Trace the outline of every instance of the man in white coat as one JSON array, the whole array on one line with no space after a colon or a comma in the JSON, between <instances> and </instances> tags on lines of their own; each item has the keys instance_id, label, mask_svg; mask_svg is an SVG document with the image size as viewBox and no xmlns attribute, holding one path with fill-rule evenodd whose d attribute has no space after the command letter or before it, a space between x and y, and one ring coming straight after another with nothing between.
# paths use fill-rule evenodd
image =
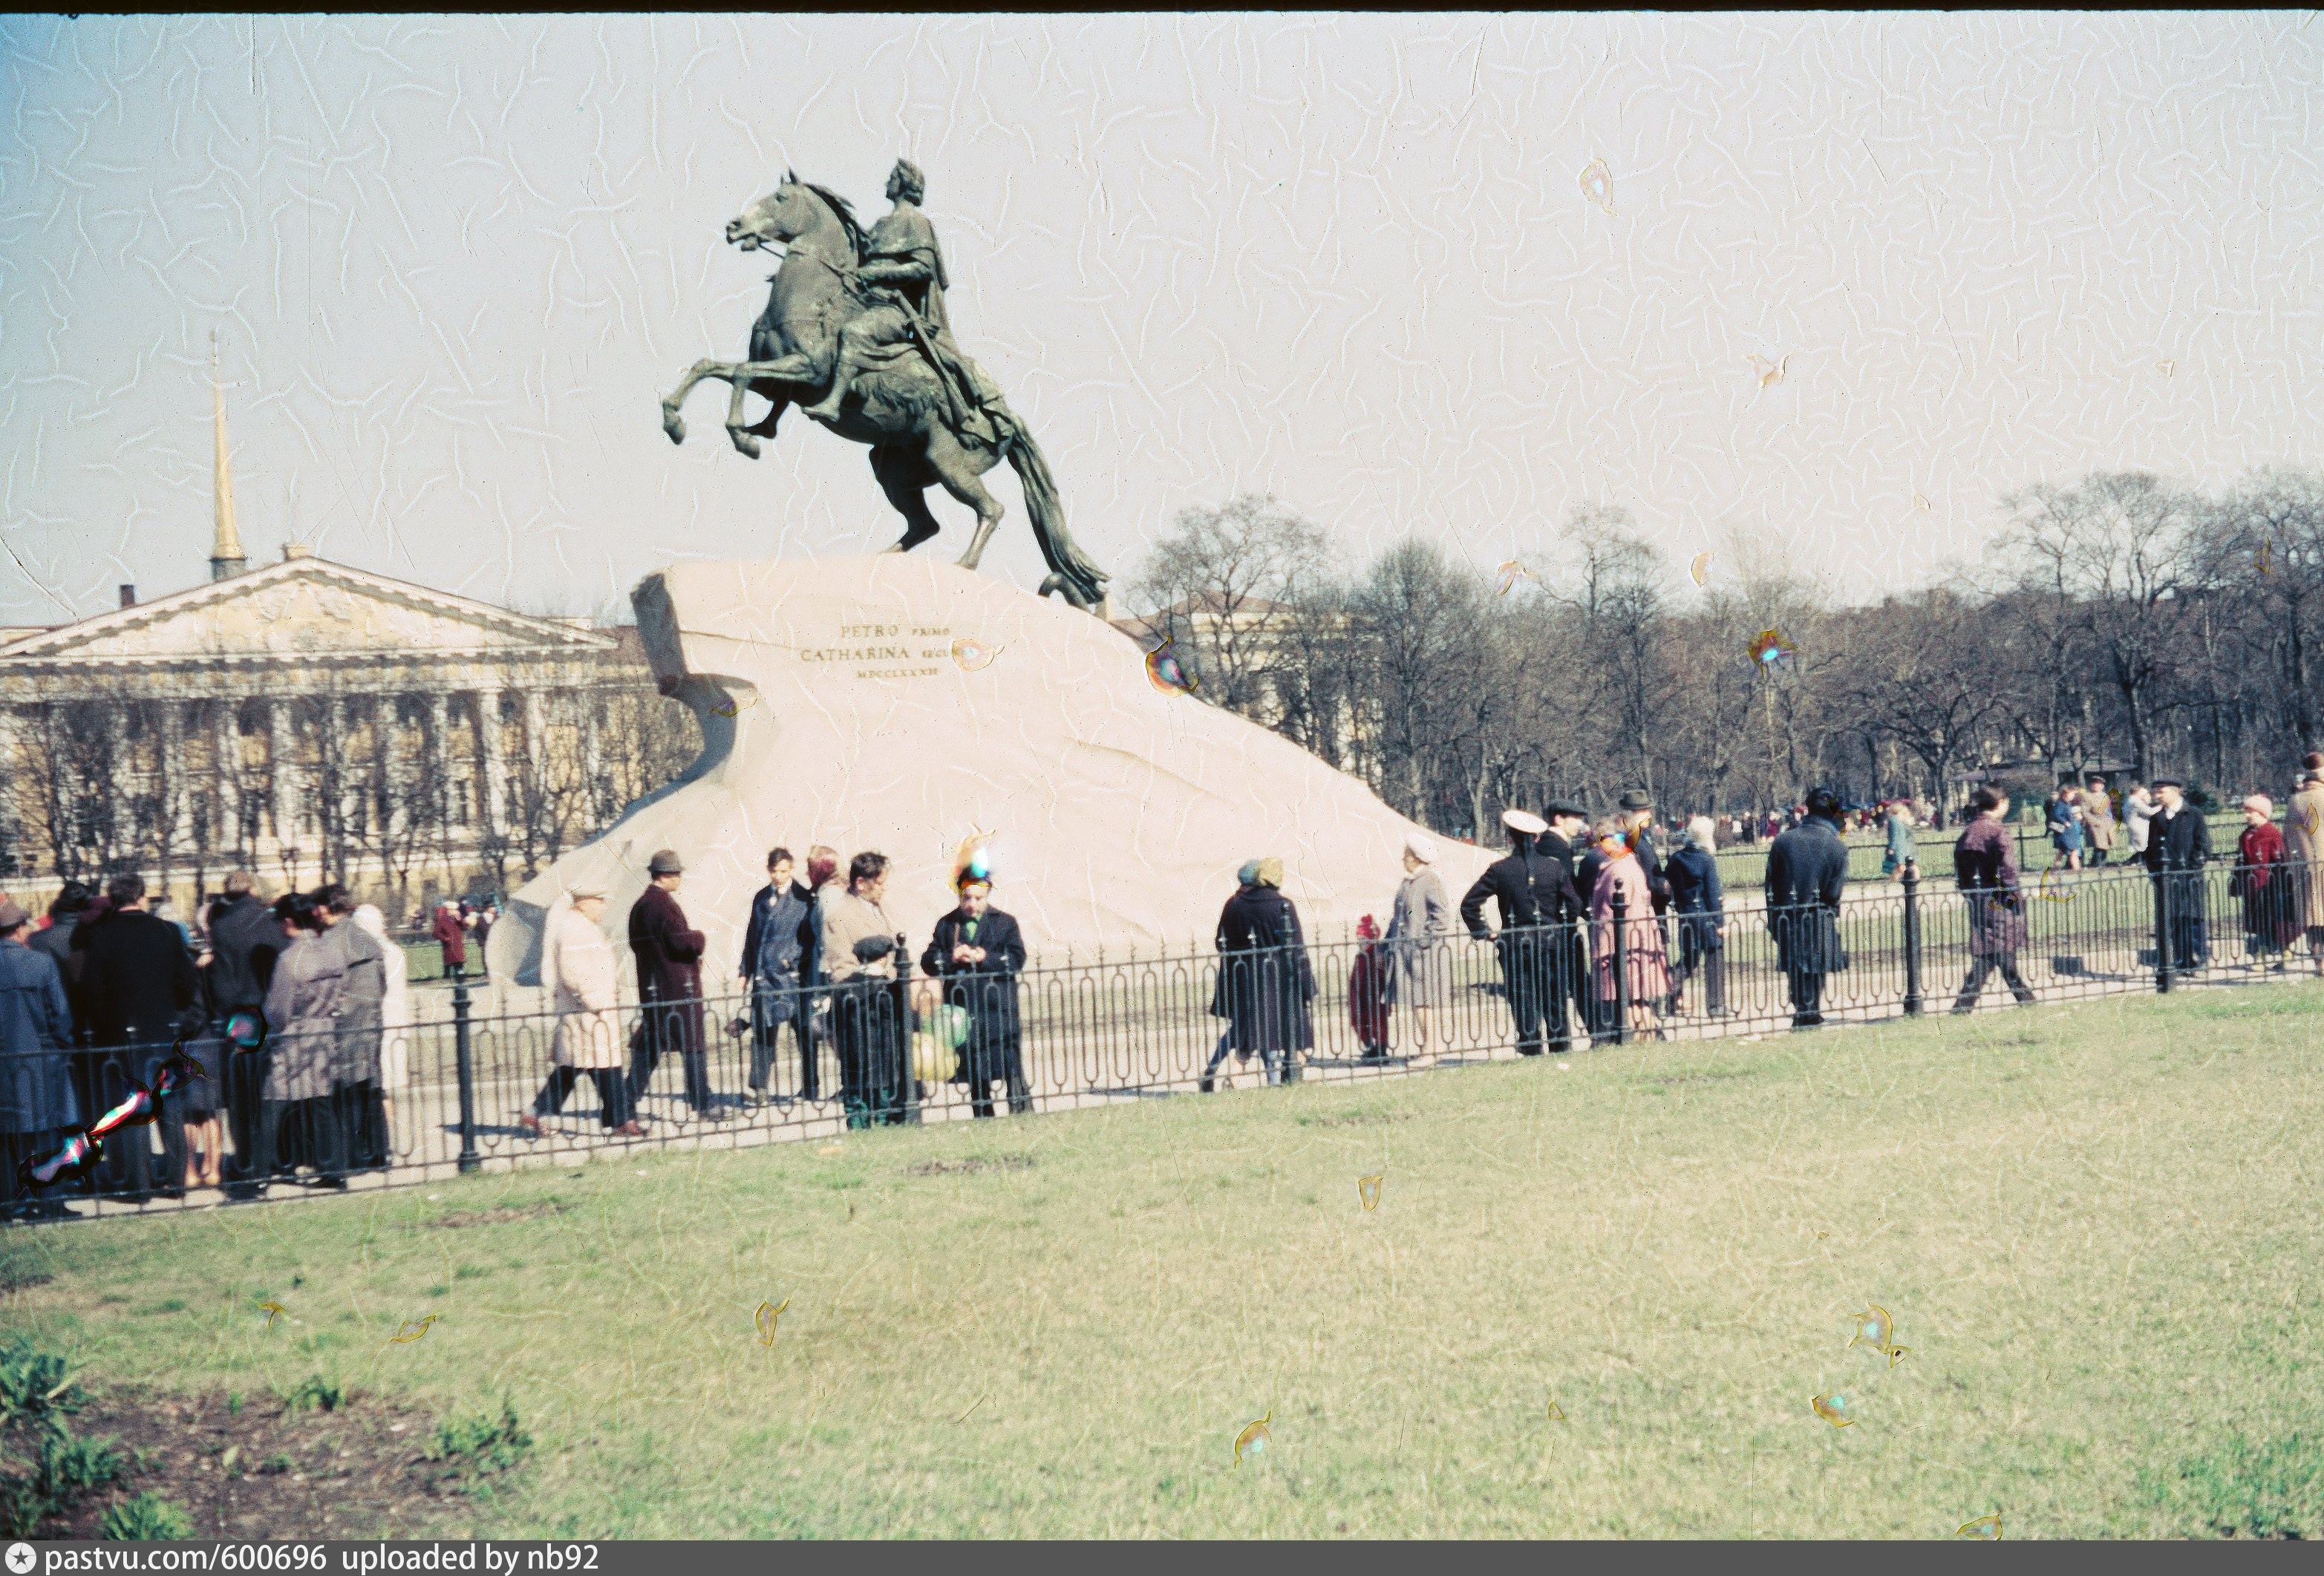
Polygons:
<instances>
[{"instance_id":1,"label":"man in white coat","mask_svg":"<svg viewBox=\"0 0 2324 1576\"><path fill-rule=\"evenodd\" d=\"M617 1006L617 976L613 951L599 926L607 905L604 889L585 888L569 892L570 902L552 905L542 954L541 982L558 1019L552 1043L553 1068L530 1113L519 1116L519 1125L536 1138L541 1134L541 1117L558 1114L584 1072L591 1075L600 1096L602 1126L620 1137L645 1137L648 1131L632 1109Z\"/></svg>"}]
</instances>

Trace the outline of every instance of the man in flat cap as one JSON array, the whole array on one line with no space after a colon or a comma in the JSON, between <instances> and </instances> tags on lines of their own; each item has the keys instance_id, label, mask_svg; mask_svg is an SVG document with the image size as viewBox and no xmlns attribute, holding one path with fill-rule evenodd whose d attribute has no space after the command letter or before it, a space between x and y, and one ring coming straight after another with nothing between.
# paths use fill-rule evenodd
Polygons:
<instances>
[{"instance_id":1,"label":"man in flat cap","mask_svg":"<svg viewBox=\"0 0 2324 1576\"><path fill-rule=\"evenodd\" d=\"M2158 805L2150 821L2144 858L2163 907L2172 953L2171 970L2183 973L2200 970L2208 961L2203 869L2211 854L2207 819L2185 801L2183 783L2174 777L2160 777L2152 784Z\"/></svg>"},{"instance_id":2,"label":"man in flat cap","mask_svg":"<svg viewBox=\"0 0 2324 1576\"><path fill-rule=\"evenodd\" d=\"M1789 986L1795 1029L1812 1029L1822 1025L1821 997L1827 973L1849 967L1837 924L1849 861L1848 848L1840 832L1840 799L1834 790L1819 787L1810 791L1802 824L1780 834L1770 847L1766 876L1768 922Z\"/></svg>"},{"instance_id":3,"label":"man in flat cap","mask_svg":"<svg viewBox=\"0 0 2324 1576\"><path fill-rule=\"evenodd\" d=\"M1579 914L1582 907L1566 862L1538 846L1538 840L1550 830L1548 823L1530 813L1511 808L1502 817L1511 834L1512 853L1490 866L1465 895L1459 913L1472 939L1495 942L1516 1029L1517 1048L1523 1056L1541 1055L1545 1016L1554 1028L1553 1048L1562 1054L1571 1048L1571 1036L1554 961L1564 935L1559 927L1565 917ZM1488 896L1499 901L1502 929L1498 938L1484 926L1483 907Z\"/></svg>"},{"instance_id":4,"label":"man in flat cap","mask_svg":"<svg viewBox=\"0 0 2324 1576\"><path fill-rule=\"evenodd\" d=\"M684 865L674 850L656 851L649 863L650 884L629 912L629 943L635 957L643 1033L631 1078L630 1102L637 1110L661 1055L673 1051L682 1058L687 1100L696 1115L713 1122L724 1117L715 1110L706 1065L706 1043L700 968L706 938L689 926L675 895L682 881Z\"/></svg>"}]
</instances>

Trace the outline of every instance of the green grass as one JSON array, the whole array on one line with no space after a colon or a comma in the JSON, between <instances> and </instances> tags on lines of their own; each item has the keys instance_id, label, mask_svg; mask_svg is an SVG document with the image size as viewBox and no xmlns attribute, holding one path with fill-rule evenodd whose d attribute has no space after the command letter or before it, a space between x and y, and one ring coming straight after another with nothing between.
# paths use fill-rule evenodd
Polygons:
<instances>
[{"instance_id":1,"label":"green grass","mask_svg":"<svg viewBox=\"0 0 2324 1576\"><path fill-rule=\"evenodd\" d=\"M18 1281L8 1318L78 1365L85 1383L157 1394L290 1391L309 1374L430 1407L468 1459L524 1458L469 1490L476 1535L1937 1536L1997 1509L2008 1537L2324 1535L2323 1231L2312 1205L2324 1169L2324 988L2292 986L2141 998L1741 1042L1657 1045L1352 1088L1319 1083L1056 1116L848 1137L835 1156L805 1144L445 1183L373 1196L225 1210L0 1236ZM1868 1304L1893 1314L1901 1363L1846 1342ZM443 1212L557 1202L529 1219L431 1228ZM299 1285L280 1298L305 1324L264 1331L263 1288ZM1266 1452L1232 1467L1236 1433L1270 1414ZM1841 1388L1859 1421L1834 1429L1807 1403ZM136 1315L162 1289L189 1302L179 1315ZM1360 1207L1358 1178L1385 1176L1377 1211ZM475 1411L507 1395L507 1432ZM763 1345L759 1309L789 1299ZM424 1338L389 1339L431 1313Z\"/></svg>"}]
</instances>

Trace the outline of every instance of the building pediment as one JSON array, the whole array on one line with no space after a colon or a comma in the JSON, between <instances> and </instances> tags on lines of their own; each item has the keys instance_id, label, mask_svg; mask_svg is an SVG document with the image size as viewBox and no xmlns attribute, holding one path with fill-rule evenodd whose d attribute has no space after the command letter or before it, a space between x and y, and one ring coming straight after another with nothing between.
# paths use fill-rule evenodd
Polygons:
<instances>
[{"instance_id":1,"label":"building pediment","mask_svg":"<svg viewBox=\"0 0 2324 1576\"><path fill-rule=\"evenodd\" d=\"M410 659L420 654L490 658L580 656L613 649L612 637L555 619L537 618L315 558L296 558L16 640L0 647L0 667L33 663L160 665L244 659Z\"/></svg>"}]
</instances>

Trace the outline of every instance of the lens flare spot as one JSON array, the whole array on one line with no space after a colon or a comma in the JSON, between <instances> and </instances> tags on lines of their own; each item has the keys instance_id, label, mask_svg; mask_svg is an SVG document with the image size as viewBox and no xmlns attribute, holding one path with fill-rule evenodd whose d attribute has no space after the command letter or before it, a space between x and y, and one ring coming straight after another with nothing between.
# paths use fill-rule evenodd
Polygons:
<instances>
[{"instance_id":1,"label":"lens flare spot","mask_svg":"<svg viewBox=\"0 0 2324 1576\"><path fill-rule=\"evenodd\" d=\"M1843 1393L1831 1392L1812 1397L1811 1405L1816 1415L1839 1427L1850 1426L1856 1420L1850 1414L1852 1405Z\"/></svg>"},{"instance_id":2,"label":"lens flare spot","mask_svg":"<svg viewBox=\"0 0 2324 1576\"><path fill-rule=\"evenodd\" d=\"M1611 171L1603 158L1593 161L1580 175L1579 183L1582 191L1587 200L1600 207L1610 216L1615 214L1611 193Z\"/></svg>"},{"instance_id":3,"label":"lens flare spot","mask_svg":"<svg viewBox=\"0 0 2324 1576\"><path fill-rule=\"evenodd\" d=\"M1175 637L1169 637L1145 657L1145 668L1150 682L1163 694L1193 693L1198 687L1195 679L1185 670L1184 666L1174 650Z\"/></svg>"},{"instance_id":4,"label":"lens flare spot","mask_svg":"<svg viewBox=\"0 0 2324 1576\"><path fill-rule=\"evenodd\" d=\"M1271 1408L1262 1418L1247 1424L1234 1440L1234 1465L1239 1468L1246 1454L1256 1455L1263 1452L1270 1438L1268 1424L1271 1421Z\"/></svg>"}]
</instances>

